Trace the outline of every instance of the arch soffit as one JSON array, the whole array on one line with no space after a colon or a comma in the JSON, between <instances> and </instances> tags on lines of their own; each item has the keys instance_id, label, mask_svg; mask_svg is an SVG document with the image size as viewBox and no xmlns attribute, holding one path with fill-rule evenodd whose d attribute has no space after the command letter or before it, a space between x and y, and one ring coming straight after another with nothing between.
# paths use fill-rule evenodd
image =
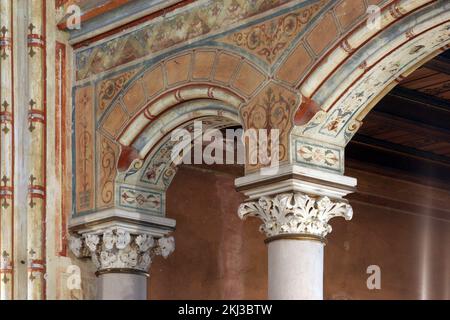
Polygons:
<instances>
[{"instance_id":1,"label":"arch soffit","mask_svg":"<svg viewBox=\"0 0 450 320\"><path fill-rule=\"evenodd\" d=\"M238 109L264 86L268 79L266 73L254 63L233 52L211 48L199 48L175 54L139 72L129 71L102 81L98 86L99 106L101 110L97 116L98 120L98 128L114 141L119 141L121 145L129 146L136 137L136 132L130 128L137 126L141 130L151 122L157 120L158 116L170 108L182 102L197 99L212 99L224 102ZM108 87L113 87L107 96Z\"/></svg>"},{"instance_id":2,"label":"arch soffit","mask_svg":"<svg viewBox=\"0 0 450 320\"><path fill-rule=\"evenodd\" d=\"M172 139L171 134L167 134L172 130L168 129L166 134L160 138L157 142L150 144L154 146L151 150L143 159L137 159L133 161L133 165L129 169L119 173L116 180L117 183L123 183L158 189L159 190L167 190L179 164L183 159L178 155L173 154L172 150L178 141ZM191 144L186 146L187 150L192 148L193 144L196 139L202 138L201 133L195 130L194 123L197 120L201 120L203 132L210 129L220 129L238 125L238 114L231 111L226 111L218 115L210 112L210 109L203 109L204 113L198 108L196 117L189 118L189 120L175 127L182 129L191 134Z\"/></svg>"},{"instance_id":3,"label":"arch soffit","mask_svg":"<svg viewBox=\"0 0 450 320\"><path fill-rule=\"evenodd\" d=\"M119 208L136 210L140 212L165 216L166 192L176 174L179 164L182 160L180 156L174 156L173 149L178 141L171 140L170 129L167 129L167 133L157 142L153 143L153 148L143 160L139 159L135 159L129 169L118 173L115 182L115 205ZM198 106L205 103L205 100L198 103L194 102L188 102L191 106L195 106L198 109L190 112L195 112L195 117L189 117L189 120L181 124L177 124L172 127L181 128L192 134L192 140L185 150L193 148L193 144L196 139L201 137L194 128L194 120L202 120L202 130L219 129L230 126L237 125L239 120L239 114L234 110L224 111L221 107L221 113L218 115L211 111L210 106L204 104L203 108ZM217 103L212 102L214 106Z\"/></svg>"},{"instance_id":4,"label":"arch soffit","mask_svg":"<svg viewBox=\"0 0 450 320\"><path fill-rule=\"evenodd\" d=\"M377 34L377 38L367 30L364 45L350 50L352 54L342 55L344 50L341 46L330 53L327 61L328 69L321 65L306 80L300 89L304 96L304 103L301 107L316 109L309 121L296 117L298 121L293 131L294 138L306 139L313 138L336 146L343 147L347 144L360 127L362 119L389 90L405 77L446 48L450 40L450 3L443 1L438 1L428 6L423 4L419 6L420 1L416 1L416 9L409 7L414 12L410 16L402 9L404 19ZM334 61L335 67L331 66L330 57L340 56L341 60Z\"/></svg>"}]
</instances>

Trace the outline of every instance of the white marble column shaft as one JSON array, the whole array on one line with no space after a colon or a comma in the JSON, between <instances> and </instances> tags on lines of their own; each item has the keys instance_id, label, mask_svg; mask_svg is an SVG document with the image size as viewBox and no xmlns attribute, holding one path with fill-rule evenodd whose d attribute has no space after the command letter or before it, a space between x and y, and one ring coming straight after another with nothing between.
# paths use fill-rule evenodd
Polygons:
<instances>
[{"instance_id":1,"label":"white marble column shaft","mask_svg":"<svg viewBox=\"0 0 450 320\"><path fill-rule=\"evenodd\" d=\"M97 300L147 300L147 288L148 284L146 275L142 274L124 273L106 273L98 276L97 289Z\"/></svg>"},{"instance_id":2,"label":"white marble column shaft","mask_svg":"<svg viewBox=\"0 0 450 320\"><path fill-rule=\"evenodd\" d=\"M238 214L242 220L248 217L256 217L263 220L259 230L267 236L266 243L268 247L268 298L272 300L323 300L323 272L325 237L333 230L329 223L332 218L339 217L351 220L353 213L351 205L342 197L355 190L356 180L351 178L296 166L289 166L279 169L279 175L286 178L261 176L261 174L252 174L236 180L236 186L250 199L239 207Z\"/></svg>"},{"instance_id":3,"label":"white marble column shaft","mask_svg":"<svg viewBox=\"0 0 450 320\"><path fill-rule=\"evenodd\" d=\"M280 239L268 243L268 298L271 300L323 300L323 265L324 245L321 241L307 240L300 240Z\"/></svg>"}]
</instances>

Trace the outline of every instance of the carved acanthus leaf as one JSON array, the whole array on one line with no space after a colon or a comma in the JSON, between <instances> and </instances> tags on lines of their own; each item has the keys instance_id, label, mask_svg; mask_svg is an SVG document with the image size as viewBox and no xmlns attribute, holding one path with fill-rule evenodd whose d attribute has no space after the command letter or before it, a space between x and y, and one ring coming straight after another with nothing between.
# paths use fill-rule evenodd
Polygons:
<instances>
[{"instance_id":1,"label":"carved acanthus leaf","mask_svg":"<svg viewBox=\"0 0 450 320\"><path fill-rule=\"evenodd\" d=\"M175 241L173 237L163 237L158 240L158 250L157 254L161 255L162 257L166 259L175 249Z\"/></svg>"},{"instance_id":2,"label":"carved acanthus leaf","mask_svg":"<svg viewBox=\"0 0 450 320\"><path fill-rule=\"evenodd\" d=\"M343 217L347 220L351 220L353 212L351 206L344 200L332 200L327 197L311 197L305 194L299 193L285 193L270 197L263 196L257 201L242 203L237 212L242 220L250 216L259 218L264 222L259 229L269 237L284 234L307 234L324 238L332 229L328 222L331 218L338 217Z\"/></svg>"},{"instance_id":3,"label":"carved acanthus leaf","mask_svg":"<svg viewBox=\"0 0 450 320\"><path fill-rule=\"evenodd\" d=\"M173 237L165 237L155 240L150 234L131 234L127 231L120 229L111 229L103 232L103 234L87 234L83 236L76 235L72 235L69 240L69 247L76 257L90 257L99 270L121 268L132 269L147 272L154 256L161 255L166 259L174 250L174 245L175 241Z\"/></svg>"}]
</instances>

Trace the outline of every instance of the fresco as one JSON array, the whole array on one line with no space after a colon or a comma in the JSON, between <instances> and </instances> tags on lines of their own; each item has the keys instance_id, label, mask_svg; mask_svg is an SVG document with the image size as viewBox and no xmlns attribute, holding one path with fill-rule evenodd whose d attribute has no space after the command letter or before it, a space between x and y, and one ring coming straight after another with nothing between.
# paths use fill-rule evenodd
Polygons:
<instances>
[{"instance_id":1,"label":"fresco","mask_svg":"<svg viewBox=\"0 0 450 320\"><path fill-rule=\"evenodd\" d=\"M278 7L293 0L225 0L207 1L201 0L186 8L181 12L168 15L162 19L158 19L123 36L106 41L101 44L76 52L76 80L86 79L92 75L97 74L176 45L187 42L204 35L220 31L261 13Z\"/></svg>"},{"instance_id":2,"label":"fresco","mask_svg":"<svg viewBox=\"0 0 450 320\"><path fill-rule=\"evenodd\" d=\"M164 196L155 196L153 192L167 188L177 167L161 165L168 153L154 154L155 148L170 148L169 144L159 145L175 126L211 112L219 117L218 106L223 105L231 108L240 118L236 121L245 129L277 129L280 133L279 160L283 163L297 163L303 166L339 174L344 172L344 146L362 124L355 116L368 102L410 64L424 56L419 49L401 59L387 60L385 68L370 70L370 64L361 63L362 55L357 53L359 49L373 46L370 40L374 35L365 24L367 4L361 0L323 1L262 1L219 0L215 1L197 1L169 13L162 19L156 18L126 32L94 43L75 52L76 85L74 89L75 105L75 151L74 163L77 176L74 191L76 214L86 214L102 208L127 205L149 213L162 214L157 208L163 211ZM405 29L415 16L407 17L406 12L412 12L428 1L396 4L386 0L377 2L383 10L386 26L401 20ZM332 109L322 97L334 97L339 91L333 90L340 85L344 87L353 78L339 79L339 70L344 70L359 60L354 76L364 77L361 90L352 90L341 98ZM122 175L140 172L149 155L153 156L152 165L146 169L141 181L134 182L141 192L132 192L130 184ZM208 110L182 112L185 105L195 101L212 101L218 105ZM429 53L446 41L441 33L425 52ZM247 163L245 172L249 173L266 166L262 163L254 165ZM421 9L442 14L431 5ZM406 31L406 42L414 48L414 43ZM86 172L94 177L81 180ZM92 120L85 119L87 114L92 115ZM358 38L361 33L365 38Z\"/></svg>"}]
</instances>

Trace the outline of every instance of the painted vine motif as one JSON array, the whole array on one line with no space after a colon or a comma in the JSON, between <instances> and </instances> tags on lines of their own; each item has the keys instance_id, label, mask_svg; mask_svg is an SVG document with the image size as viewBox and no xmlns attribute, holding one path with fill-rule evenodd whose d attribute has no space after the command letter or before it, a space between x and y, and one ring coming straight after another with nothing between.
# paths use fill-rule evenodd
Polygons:
<instances>
[{"instance_id":1,"label":"painted vine motif","mask_svg":"<svg viewBox=\"0 0 450 320\"><path fill-rule=\"evenodd\" d=\"M302 145L298 151L298 153L302 159L303 159L307 162L315 163L323 163L331 167L335 165L340 160L334 151L322 148L312 147L314 146Z\"/></svg>"},{"instance_id":2,"label":"painted vine motif","mask_svg":"<svg viewBox=\"0 0 450 320\"><path fill-rule=\"evenodd\" d=\"M243 108L242 115L245 120L246 129L266 129L268 133L267 146L258 145L256 149L252 150L248 150L250 159L253 155L252 152L257 152L261 148L265 148L272 149L272 144L270 132L273 128L279 130L279 160L284 162L287 158L288 135L292 127L291 118L292 120L292 113L296 105L296 97L293 93L288 91L283 88L274 86L270 86L256 99L254 104ZM265 159L261 159L257 162L264 162ZM255 168L261 167L256 165ZM271 154L267 151L267 155Z\"/></svg>"},{"instance_id":3,"label":"painted vine motif","mask_svg":"<svg viewBox=\"0 0 450 320\"><path fill-rule=\"evenodd\" d=\"M112 144L107 138L101 137L100 147L101 151L100 166L100 201L99 205L102 206L111 204L113 201L115 176L116 178L117 147Z\"/></svg>"},{"instance_id":4,"label":"painted vine motif","mask_svg":"<svg viewBox=\"0 0 450 320\"><path fill-rule=\"evenodd\" d=\"M310 21L313 16L328 2L322 0L321 2L302 8L297 11L272 20L243 30L229 35L222 40L223 42L235 45L246 49L271 64L280 56L285 48L291 44L293 40L304 28Z\"/></svg>"},{"instance_id":5,"label":"painted vine motif","mask_svg":"<svg viewBox=\"0 0 450 320\"><path fill-rule=\"evenodd\" d=\"M100 83L98 89L98 114L100 115L122 89L131 77L137 72L131 71L130 72L126 72L117 77L105 80Z\"/></svg>"},{"instance_id":6,"label":"painted vine motif","mask_svg":"<svg viewBox=\"0 0 450 320\"><path fill-rule=\"evenodd\" d=\"M343 149L335 146L328 145L324 143L318 144L297 137L293 141L293 151L294 161L310 167L322 170L322 169L329 170L340 173L343 173L344 168Z\"/></svg>"},{"instance_id":7,"label":"painted vine motif","mask_svg":"<svg viewBox=\"0 0 450 320\"><path fill-rule=\"evenodd\" d=\"M92 156L88 152L87 146L91 143L92 139L91 134L87 131L84 125L84 129L80 136L80 144L81 148L80 153L80 158L81 168L80 168L82 180L81 186L81 192L79 193L80 199L80 208L88 207L91 200L90 194L91 190L90 191L91 186L87 178L88 174L88 168L92 162Z\"/></svg>"},{"instance_id":8,"label":"painted vine motif","mask_svg":"<svg viewBox=\"0 0 450 320\"><path fill-rule=\"evenodd\" d=\"M77 120L76 129L78 133L76 146L78 151L76 168L77 172L76 177L78 201L78 207L81 211L91 209L93 206L93 176L94 172L93 167L94 163L93 146L93 120L90 115L92 104L92 100L90 94L90 88L85 88L80 91L79 102L76 104L80 106L76 113Z\"/></svg>"}]
</instances>

